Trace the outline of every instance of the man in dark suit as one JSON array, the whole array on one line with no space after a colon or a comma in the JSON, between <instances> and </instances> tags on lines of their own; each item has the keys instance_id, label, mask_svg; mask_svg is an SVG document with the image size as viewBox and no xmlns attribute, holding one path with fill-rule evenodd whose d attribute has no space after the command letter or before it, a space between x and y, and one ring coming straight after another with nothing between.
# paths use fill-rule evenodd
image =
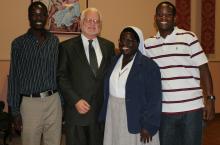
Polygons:
<instances>
[{"instance_id":1,"label":"man in dark suit","mask_svg":"<svg viewBox=\"0 0 220 145\"><path fill-rule=\"evenodd\" d=\"M58 68L58 83L65 102L64 109L64 116L66 124L66 141L67 145L101 145L103 140L103 129L102 125L98 121L98 116L102 105L103 99L103 79L106 69L110 63L111 57L114 56L114 44L107 40L98 36L101 30L101 16L98 10L94 8L87 8L82 12L81 16L80 25L82 33L76 37L63 42L60 45L60 50Z\"/></svg>"}]
</instances>

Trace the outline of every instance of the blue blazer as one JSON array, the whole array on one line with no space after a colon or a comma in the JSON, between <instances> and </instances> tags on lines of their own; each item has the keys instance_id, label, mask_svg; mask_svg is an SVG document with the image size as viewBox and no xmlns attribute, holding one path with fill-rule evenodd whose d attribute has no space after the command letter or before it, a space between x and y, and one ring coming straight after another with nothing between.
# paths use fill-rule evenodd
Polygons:
<instances>
[{"instance_id":1,"label":"blue blazer","mask_svg":"<svg viewBox=\"0 0 220 145\"><path fill-rule=\"evenodd\" d=\"M161 107L161 101L162 97L161 88L161 77L159 68L156 63L145 56L139 51L138 51L131 69L127 79L126 86L125 100L126 104L127 117L128 131L133 134L139 133L142 128L146 129L151 135L155 135L160 125ZM109 96L109 80L112 72L120 56L115 58L114 58L113 62L108 71L105 78L104 87L104 100L102 109L100 115L100 120L104 121L106 117L108 100Z\"/></svg>"}]
</instances>

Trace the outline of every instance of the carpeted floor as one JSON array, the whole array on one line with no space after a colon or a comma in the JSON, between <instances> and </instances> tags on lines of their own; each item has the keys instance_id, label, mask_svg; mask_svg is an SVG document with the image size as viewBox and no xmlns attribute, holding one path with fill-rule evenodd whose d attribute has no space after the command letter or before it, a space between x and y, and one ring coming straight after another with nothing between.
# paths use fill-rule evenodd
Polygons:
<instances>
[{"instance_id":1,"label":"carpeted floor","mask_svg":"<svg viewBox=\"0 0 220 145\"><path fill-rule=\"evenodd\" d=\"M215 119L213 121L207 122L206 127L204 131L204 140L203 145L220 145L220 114L217 114Z\"/></svg>"},{"instance_id":2,"label":"carpeted floor","mask_svg":"<svg viewBox=\"0 0 220 145\"><path fill-rule=\"evenodd\" d=\"M204 129L204 138L203 145L220 145L220 114L217 114L215 119L212 121L206 123L206 127ZM7 141L8 145L21 145L21 143L20 136L19 136L15 134L15 135L12 136L12 140L11 141L9 140ZM65 145L65 138L63 134L62 138L62 142L61 145ZM0 145L2 144L2 140L0 143Z\"/></svg>"}]
</instances>

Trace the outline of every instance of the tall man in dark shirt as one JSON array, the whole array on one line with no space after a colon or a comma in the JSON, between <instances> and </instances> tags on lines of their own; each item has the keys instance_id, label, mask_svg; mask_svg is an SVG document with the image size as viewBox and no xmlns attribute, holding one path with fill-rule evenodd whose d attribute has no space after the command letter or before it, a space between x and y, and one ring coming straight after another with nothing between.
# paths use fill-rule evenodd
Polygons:
<instances>
[{"instance_id":1,"label":"tall man in dark shirt","mask_svg":"<svg viewBox=\"0 0 220 145\"><path fill-rule=\"evenodd\" d=\"M15 127L18 129L22 129L22 145L40 145L42 134L43 136L43 141L45 145L60 145L62 112L60 97L57 92L56 75L56 71L58 52L58 46L59 42L58 38L49 32L44 28L48 17L47 8L42 2L34 2L29 6L28 13L29 15L30 29L24 34L15 39L12 43L11 54L11 60L9 78L9 84L8 101L11 108L15 123Z\"/></svg>"},{"instance_id":2,"label":"tall man in dark shirt","mask_svg":"<svg viewBox=\"0 0 220 145\"><path fill-rule=\"evenodd\" d=\"M82 12L81 16L80 25L82 31L81 35L61 43L60 48L58 68L58 80L60 89L65 101L64 114L67 128L66 129L66 139L67 145L101 145L102 143L103 131L101 125L97 120L102 105L103 97L103 80L106 69L110 62L111 58L114 54L114 44L108 40L105 39L98 36L100 34L102 21L101 20L101 16L98 10L94 8L88 8Z\"/></svg>"}]
</instances>

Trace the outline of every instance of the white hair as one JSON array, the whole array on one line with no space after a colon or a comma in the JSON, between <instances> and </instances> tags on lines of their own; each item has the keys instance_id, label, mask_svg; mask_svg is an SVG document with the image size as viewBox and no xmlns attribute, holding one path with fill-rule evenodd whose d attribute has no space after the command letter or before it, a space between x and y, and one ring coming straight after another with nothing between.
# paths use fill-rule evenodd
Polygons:
<instances>
[{"instance_id":1,"label":"white hair","mask_svg":"<svg viewBox=\"0 0 220 145\"><path fill-rule=\"evenodd\" d=\"M99 16L100 21L102 21L102 17L100 11L99 13L98 9L94 8L86 8L86 9L82 11L80 18L81 21L83 21L86 15L86 13L91 12L96 12Z\"/></svg>"}]
</instances>

